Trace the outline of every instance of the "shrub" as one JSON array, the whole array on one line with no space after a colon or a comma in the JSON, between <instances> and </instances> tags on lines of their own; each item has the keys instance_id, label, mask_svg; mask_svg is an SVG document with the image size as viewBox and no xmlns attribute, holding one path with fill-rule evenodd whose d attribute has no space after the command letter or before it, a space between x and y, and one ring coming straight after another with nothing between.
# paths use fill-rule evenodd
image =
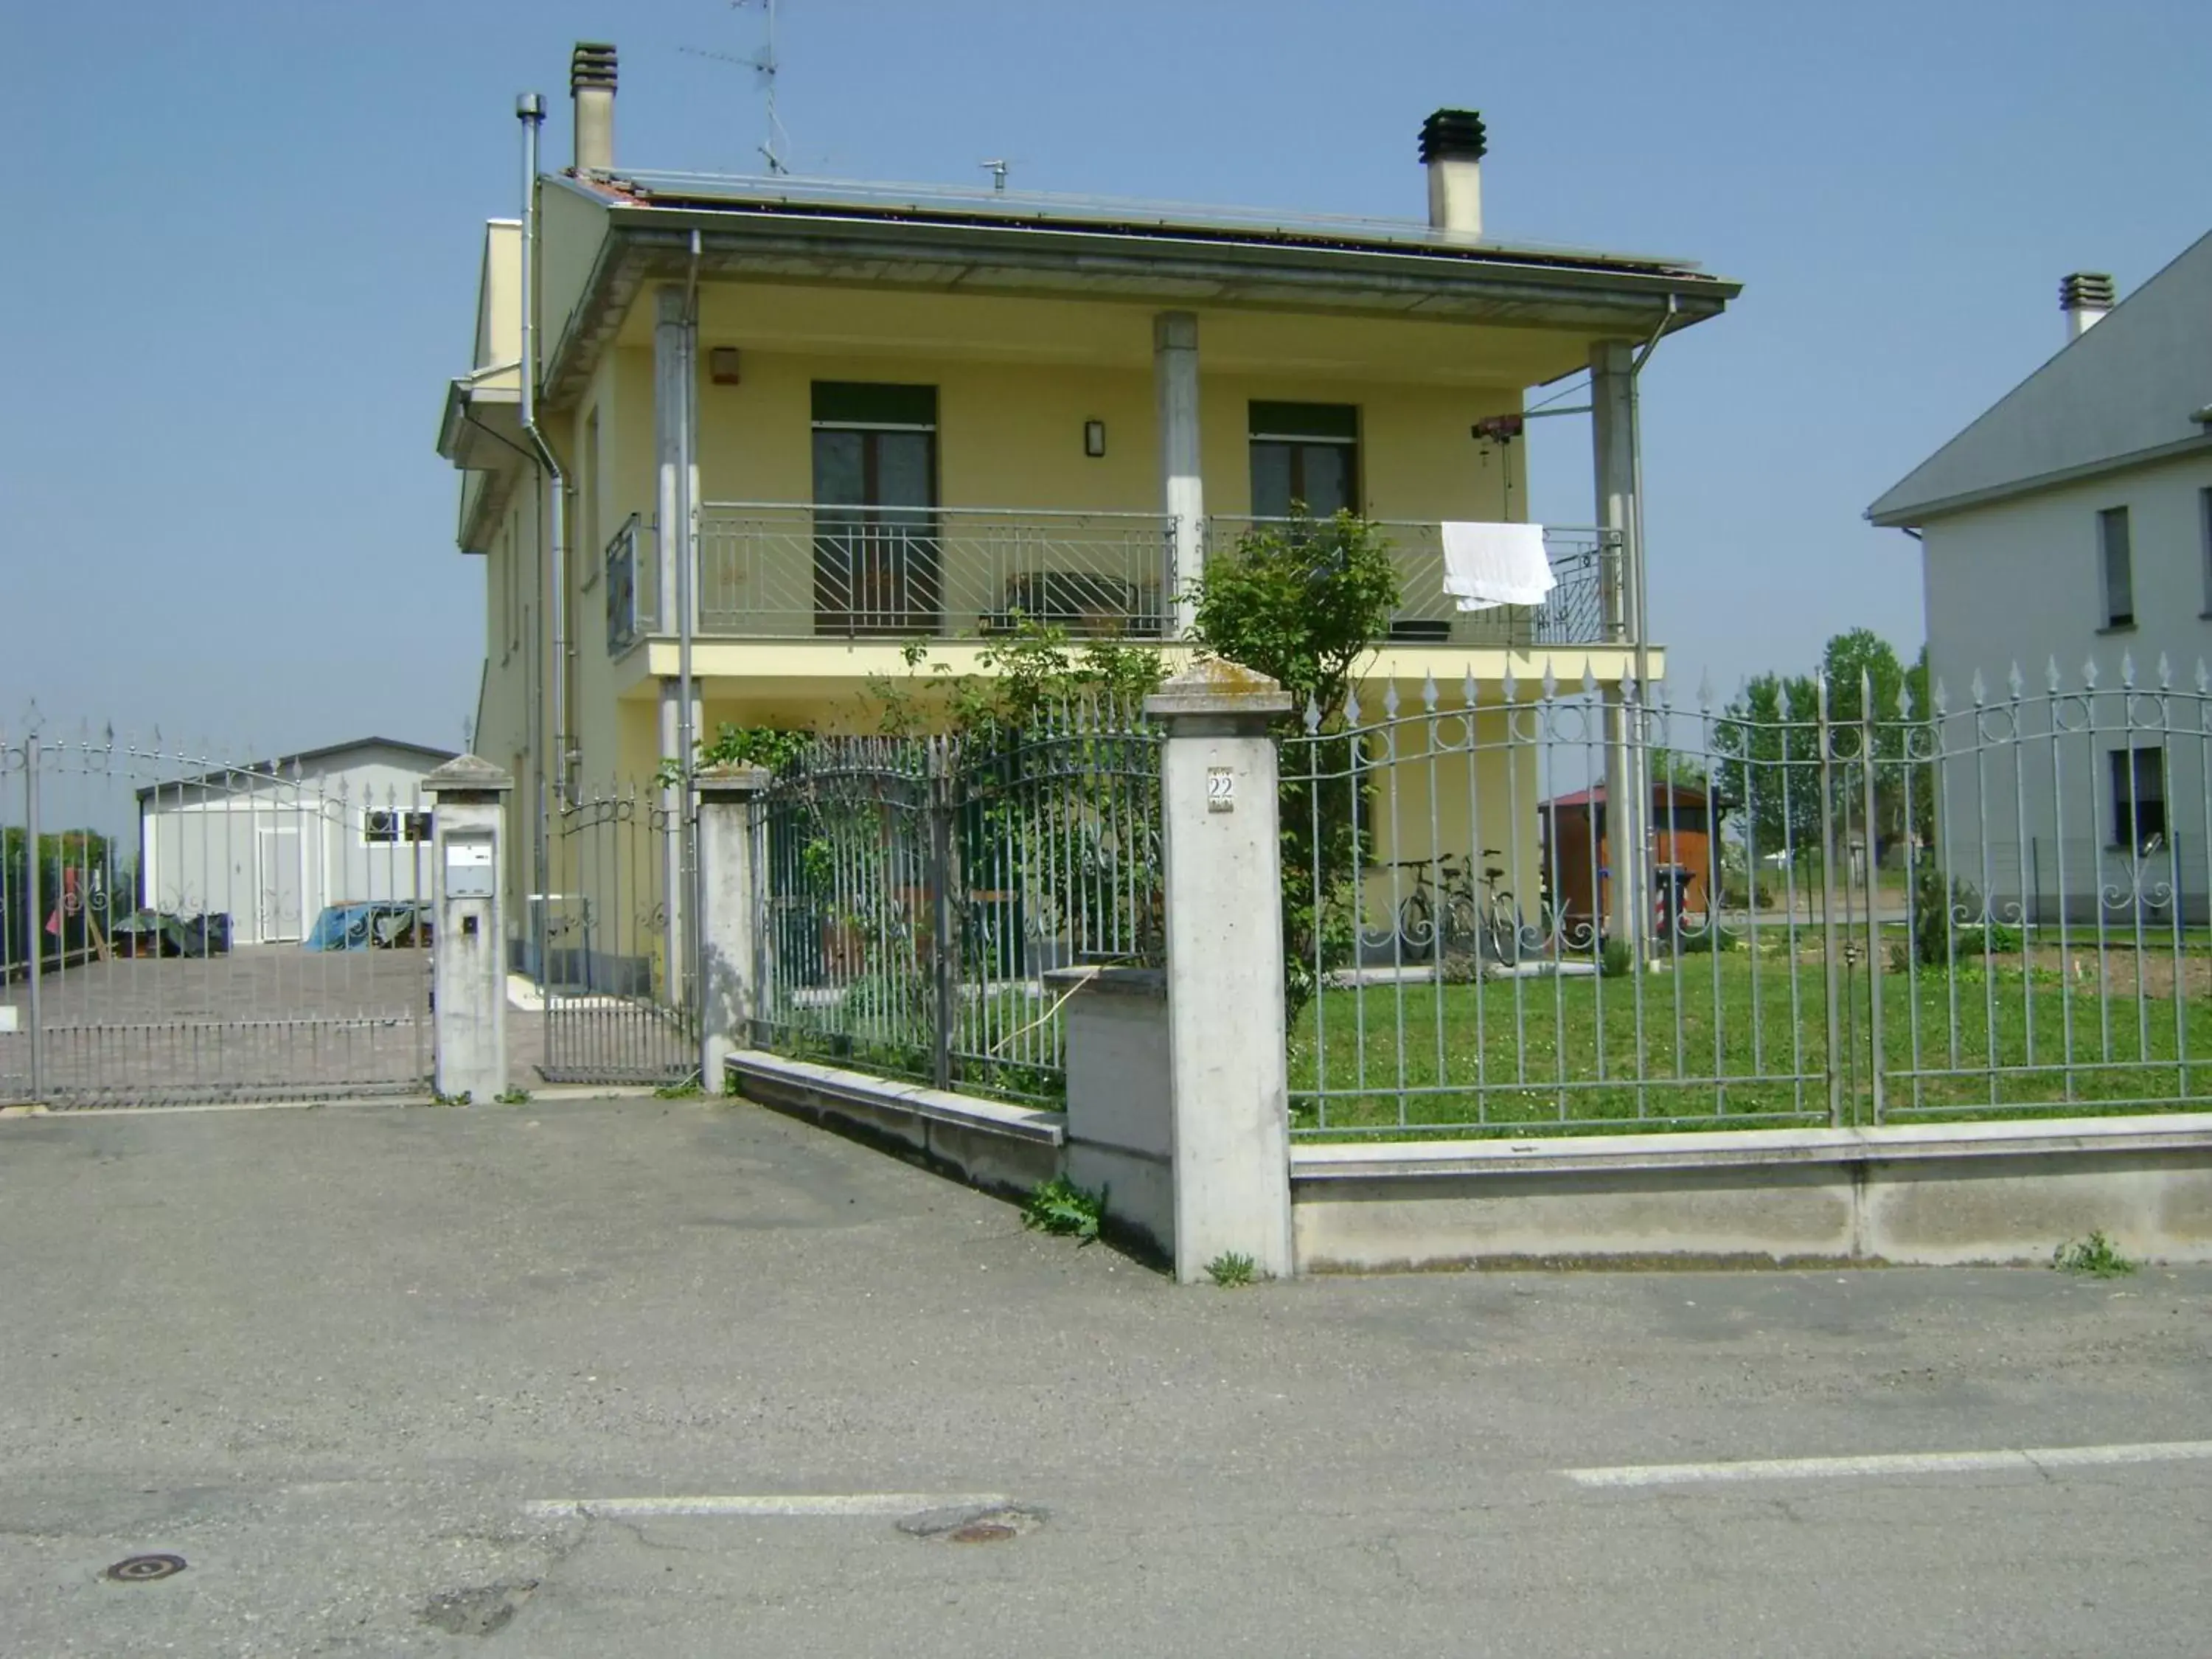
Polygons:
<instances>
[{"instance_id":1,"label":"shrub","mask_svg":"<svg viewBox=\"0 0 2212 1659\"><path fill-rule=\"evenodd\" d=\"M1674 937L1671 948L1678 954L1686 956L1730 951L1740 947L1742 942L1741 936L1719 925L1717 919L1695 932L1680 932Z\"/></svg>"},{"instance_id":2,"label":"shrub","mask_svg":"<svg viewBox=\"0 0 2212 1659\"><path fill-rule=\"evenodd\" d=\"M1954 876L1947 883L1940 868L1931 861L1922 866L1913 879L1911 904L1913 955L1923 966L1945 966L1968 957L2017 952L2024 947L2021 928L1986 921L1983 896L1971 883Z\"/></svg>"},{"instance_id":3,"label":"shrub","mask_svg":"<svg viewBox=\"0 0 2212 1659\"><path fill-rule=\"evenodd\" d=\"M2137 1265L2125 1256L2115 1243L2100 1231L2093 1231L2087 1238L2062 1243L2054 1252L2052 1265L2055 1270L2107 1279L2135 1273Z\"/></svg>"},{"instance_id":4,"label":"shrub","mask_svg":"<svg viewBox=\"0 0 2212 1659\"><path fill-rule=\"evenodd\" d=\"M1322 734L1340 732L1343 708L1360 664L1384 636L1400 599L1399 579L1389 542L1376 525L1347 512L1322 520L1296 515L1289 525L1249 531L1229 557L1211 563L1194 592L1194 640L1204 651L1274 678L1293 700L1293 714L1277 728L1282 738L1304 734L1307 711L1316 713ZM1281 890L1286 1007L1292 1020L1318 988L1313 965L1348 963L1355 957L1358 875L1364 857L1356 831L1353 736L1333 736L1311 751L1310 777L1285 779L1281 787Z\"/></svg>"},{"instance_id":5,"label":"shrub","mask_svg":"<svg viewBox=\"0 0 2212 1659\"><path fill-rule=\"evenodd\" d=\"M744 727L723 721L712 738L701 738L696 743L693 771L726 766L758 766L779 772L792 763L803 753L812 735L810 732L764 726ZM656 772L656 784L667 789L682 786L688 771L676 757L663 757Z\"/></svg>"},{"instance_id":6,"label":"shrub","mask_svg":"<svg viewBox=\"0 0 2212 1659\"><path fill-rule=\"evenodd\" d=\"M1227 1288L1247 1286L1254 1283L1256 1276L1256 1265L1252 1255L1239 1252L1224 1252L1207 1263L1205 1268L1212 1283L1218 1286Z\"/></svg>"},{"instance_id":7,"label":"shrub","mask_svg":"<svg viewBox=\"0 0 2212 1659\"><path fill-rule=\"evenodd\" d=\"M1054 1235L1074 1237L1085 1244L1098 1237L1107 1196L1104 1188L1094 1193L1079 1187L1062 1174L1035 1188L1025 1203L1022 1215L1024 1226Z\"/></svg>"}]
</instances>

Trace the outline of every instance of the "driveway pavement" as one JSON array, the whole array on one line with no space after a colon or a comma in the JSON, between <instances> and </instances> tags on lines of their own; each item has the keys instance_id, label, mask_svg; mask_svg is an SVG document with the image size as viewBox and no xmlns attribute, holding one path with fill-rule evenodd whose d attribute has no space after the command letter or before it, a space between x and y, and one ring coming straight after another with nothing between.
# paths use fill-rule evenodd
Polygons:
<instances>
[{"instance_id":1,"label":"driveway pavement","mask_svg":"<svg viewBox=\"0 0 2212 1659\"><path fill-rule=\"evenodd\" d=\"M1012 1209L821 1133L739 1104L633 1100L448 1110L400 1107L61 1116L0 1122L0 1653L21 1654L615 1656L1068 1654L2201 1655L2212 1648L2212 1274L2154 1270L2109 1283L2034 1271L1421 1277L1181 1291L1112 1252L1024 1234ZM1591 1486L1566 1469L2153 1443L2148 1461L1925 1468L1814 1464L1790 1478ZM901 1528L915 1506L997 1510L967 1543ZM110 1562L161 1551L190 1565L160 1582L107 1583Z\"/></svg>"}]
</instances>

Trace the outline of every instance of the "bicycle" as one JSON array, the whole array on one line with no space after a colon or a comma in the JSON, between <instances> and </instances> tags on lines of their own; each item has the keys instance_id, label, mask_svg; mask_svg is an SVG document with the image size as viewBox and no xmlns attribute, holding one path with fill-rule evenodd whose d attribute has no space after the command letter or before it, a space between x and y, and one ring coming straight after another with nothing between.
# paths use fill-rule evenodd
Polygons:
<instances>
[{"instance_id":1,"label":"bicycle","mask_svg":"<svg viewBox=\"0 0 2212 1659\"><path fill-rule=\"evenodd\" d=\"M1509 969L1519 966L1530 930L1523 925L1513 892L1501 884L1506 872L1503 866L1486 863L1482 871L1482 882L1487 899L1478 912L1479 942L1486 946L1487 957ZM1485 848L1480 855L1486 860L1503 857L1502 848ZM1472 899L1471 883L1468 896Z\"/></svg>"},{"instance_id":2,"label":"bicycle","mask_svg":"<svg viewBox=\"0 0 2212 1659\"><path fill-rule=\"evenodd\" d=\"M1433 951L1439 957L1472 946L1480 958L1510 969L1518 965L1532 930L1523 925L1512 890L1503 886L1504 866L1486 863L1481 871L1482 897L1478 898L1473 873L1467 860L1446 855L1425 859L1397 860L1386 867L1412 869L1414 889L1400 904L1397 914L1398 938L1402 958L1424 962ZM1503 856L1501 848L1485 848L1480 855L1487 860ZM1440 879L1432 886L1428 872L1434 867Z\"/></svg>"},{"instance_id":3,"label":"bicycle","mask_svg":"<svg viewBox=\"0 0 2212 1659\"><path fill-rule=\"evenodd\" d=\"M1416 963L1428 961L1432 952L1438 954L1450 929L1449 915L1439 927L1436 890L1430 883L1431 868L1449 861L1432 858L1393 860L1380 868L1413 872L1413 890L1399 903L1395 918L1395 945L1398 956L1403 961ZM1448 906L1452 898L1447 889L1444 900Z\"/></svg>"}]
</instances>

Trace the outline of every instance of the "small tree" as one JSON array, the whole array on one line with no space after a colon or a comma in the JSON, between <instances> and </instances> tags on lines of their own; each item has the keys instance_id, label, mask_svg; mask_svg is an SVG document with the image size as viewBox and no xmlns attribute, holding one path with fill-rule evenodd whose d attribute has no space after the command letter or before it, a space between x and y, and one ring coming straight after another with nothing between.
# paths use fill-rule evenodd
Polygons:
<instances>
[{"instance_id":1,"label":"small tree","mask_svg":"<svg viewBox=\"0 0 2212 1659\"><path fill-rule=\"evenodd\" d=\"M1062 628L1023 619L1012 633L991 640L977 654L981 674L958 675L945 662L932 660L927 645L915 642L902 648L907 672L903 677L872 675L866 688L869 708L878 732L896 737L943 731L988 745L1014 740L1048 713L1088 702L1133 709L1160 683L1163 669L1157 649L1108 639L1090 639L1076 646Z\"/></svg>"},{"instance_id":2,"label":"small tree","mask_svg":"<svg viewBox=\"0 0 2212 1659\"><path fill-rule=\"evenodd\" d=\"M664 757L656 772L655 783L662 788L681 788L692 773L718 767L756 766L775 771L784 769L803 753L812 735L809 731L771 726L744 726L721 721L713 737L696 740L693 765L688 771L676 757Z\"/></svg>"},{"instance_id":3,"label":"small tree","mask_svg":"<svg viewBox=\"0 0 2212 1659\"><path fill-rule=\"evenodd\" d=\"M1401 594L1390 544L1376 526L1347 512L1322 521L1297 515L1288 526L1247 532L1230 558L1209 568L1194 592L1194 641L1204 650L1273 678L1290 694L1296 707L1278 733L1287 738L1311 730L1324 740L1310 747L1311 776L1286 779L1281 790L1280 861L1286 1011L1293 1018L1319 988L1314 965L1347 958L1355 946L1363 849L1356 826L1356 736L1344 732L1344 708L1361 663L1385 635Z\"/></svg>"},{"instance_id":4,"label":"small tree","mask_svg":"<svg viewBox=\"0 0 2212 1659\"><path fill-rule=\"evenodd\" d=\"M1739 818L1753 901L1764 858L1787 849L1801 856L1819 848L1820 816L1817 683L1809 676L1783 677L1770 673L1750 679L1715 723L1713 781Z\"/></svg>"},{"instance_id":5,"label":"small tree","mask_svg":"<svg viewBox=\"0 0 2212 1659\"><path fill-rule=\"evenodd\" d=\"M1866 838L1869 860L1906 834L1906 698L1909 675L1893 647L1869 629L1858 628L1831 637L1824 650L1822 672L1828 684L1829 720L1837 726L1864 725L1864 753L1852 746L1850 761L1836 768L1836 821L1847 835L1855 827ZM1873 769L1874 821L1869 823L1861 787L1866 768Z\"/></svg>"},{"instance_id":6,"label":"small tree","mask_svg":"<svg viewBox=\"0 0 2212 1659\"><path fill-rule=\"evenodd\" d=\"M1272 677L1289 692L1301 712L1313 705L1325 729L1338 722L1358 665L1385 635L1401 594L1390 544L1376 526L1346 511L1319 521L1298 514L1286 526L1249 532L1240 538L1231 558L1208 568L1195 592L1194 639L1203 649Z\"/></svg>"}]
</instances>

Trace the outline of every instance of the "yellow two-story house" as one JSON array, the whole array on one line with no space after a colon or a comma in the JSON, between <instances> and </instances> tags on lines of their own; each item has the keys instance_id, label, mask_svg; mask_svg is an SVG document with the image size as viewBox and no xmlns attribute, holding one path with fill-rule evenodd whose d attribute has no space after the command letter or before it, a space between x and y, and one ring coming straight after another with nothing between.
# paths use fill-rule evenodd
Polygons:
<instances>
[{"instance_id":1,"label":"yellow two-story house","mask_svg":"<svg viewBox=\"0 0 2212 1659\"><path fill-rule=\"evenodd\" d=\"M1737 287L1679 261L1513 246L1485 234L1480 213L1484 130L1471 112L1438 111L1420 133L1431 210L1425 221L1342 220L1084 198L652 172L617 159L614 49L580 45L572 62L574 164L548 172L536 160L543 106L524 100L525 212L487 227L472 369L448 386L439 448L463 472L459 545L485 560L488 634L476 750L514 769L526 802L641 778L720 722L848 727L871 675L901 672L902 647L921 639L957 669L1018 615L1175 648L1191 582L1255 520L1347 508L1383 523L1401 559L1405 601L1369 672L1404 685L1618 682L1660 659L1636 630L1634 369L1657 338L1720 313ZM1444 590L1441 525L1526 517L1517 422L1528 388L1589 370L1597 497L1591 526L1547 538L1556 586L1543 605L1463 613ZM1511 835L1534 836L1533 763Z\"/></svg>"}]
</instances>

